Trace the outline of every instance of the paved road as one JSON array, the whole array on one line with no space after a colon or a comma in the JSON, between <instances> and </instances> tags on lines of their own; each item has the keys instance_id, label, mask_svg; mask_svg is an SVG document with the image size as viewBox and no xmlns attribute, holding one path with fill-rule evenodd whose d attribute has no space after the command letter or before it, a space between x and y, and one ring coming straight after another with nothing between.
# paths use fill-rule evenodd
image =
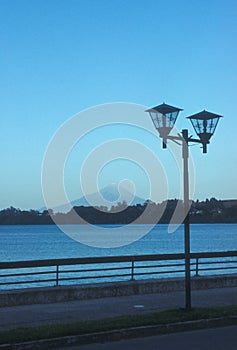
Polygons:
<instances>
[{"instance_id":1,"label":"paved road","mask_svg":"<svg viewBox=\"0 0 237 350\"><path fill-rule=\"evenodd\" d=\"M59 348L58 350L74 350L78 349L83 350L134 350L198 350L236 350L237 346L237 326L228 326L230 327L225 327L213 329L209 329L186 332L155 336L144 338L139 338L127 340L122 340L118 342L112 342L104 344L92 344L88 345L63 348Z\"/></svg>"},{"instance_id":2,"label":"paved road","mask_svg":"<svg viewBox=\"0 0 237 350\"><path fill-rule=\"evenodd\" d=\"M120 297L94 299L92 300L81 300L61 303L43 304L29 305L10 307L0 307L0 330L14 328L35 326L52 323L61 323L70 322L78 320L101 319L105 318L131 314L138 314L175 308L184 307L184 292L171 292L164 294L160 293L154 294L126 296ZM192 306L209 306L237 304L237 287L223 288L204 290L196 290L192 292Z\"/></svg>"}]
</instances>

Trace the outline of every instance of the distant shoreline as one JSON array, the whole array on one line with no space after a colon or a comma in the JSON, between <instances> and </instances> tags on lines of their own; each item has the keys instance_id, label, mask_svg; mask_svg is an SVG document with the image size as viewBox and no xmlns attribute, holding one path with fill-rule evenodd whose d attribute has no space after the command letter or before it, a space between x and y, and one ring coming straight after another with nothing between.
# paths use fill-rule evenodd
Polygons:
<instances>
[{"instance_id":1,"label":"distant shoreline","mask_svg":"<svg viewBox=\"0 0 237 350\"><path fill-rule=\"evenodd\" d=\"M162 202L159 205L148 200L145 203L128 206L125 202L117 204L109 209L105 207L97 207L81 206L75 207L70 211L66 213L54 213L52 209L45 210L42 212L35 210L22 210L11 207L0 211L0 225L52 225L56 223L60 225L77 224L110 225L147 224L169 224L176 210L180 210L180 216L182 219L183 207L183 202L179 200L175 199ZM213 223L217 224L226 223L237 223L237 200L219 200L213 198L201 202L197 200L191 203L190 212L190 224L208 224Z\"/></svg>"}]
</instances>

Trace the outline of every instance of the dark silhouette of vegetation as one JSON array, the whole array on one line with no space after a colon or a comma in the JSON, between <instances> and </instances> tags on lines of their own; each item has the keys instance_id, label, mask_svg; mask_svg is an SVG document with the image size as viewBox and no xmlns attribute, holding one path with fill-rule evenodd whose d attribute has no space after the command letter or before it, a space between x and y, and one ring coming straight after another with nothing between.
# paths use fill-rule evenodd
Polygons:
<instances>
[{"instance_id":1,"label":"dark silhouette of vegetation","mask_svg":"<svg viewBox=\"0 0 237 350\"><path fill-rule=\"evenodd\" d=\"M54 219L61 224L68 224L83 223L87 222L91 224L126 224L131 223L137 220L136 223L165 223L169 223L174 211L178 203L181 211L183 206L182 202L175 199L166 201L162 203L156 204L148 200L145 203L132 206L127 206L125 202L116 204L118 206L113 206L109 209L104 207L89 207L83 206L73 207L78 215L75 221L75 215L70 211L66 213L55 213L50 209L42 212L35 210L23 210L12 207L0 211L0 225L47 224L54 224ZM237 223L237 200L219 200L212 198L205 201L193 201L190 210L190 223Z\"/></svg>"}]
</instances>

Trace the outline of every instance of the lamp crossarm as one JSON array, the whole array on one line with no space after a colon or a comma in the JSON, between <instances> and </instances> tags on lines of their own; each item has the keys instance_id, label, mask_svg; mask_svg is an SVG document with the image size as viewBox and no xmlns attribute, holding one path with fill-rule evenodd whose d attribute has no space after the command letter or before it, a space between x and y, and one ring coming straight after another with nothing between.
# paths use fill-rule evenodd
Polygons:
<instances>
[{"instance_id":1,"label":"lamp crossarm","mask_svg":"<svg viewBox=\"0 0 237 350\"><path fill-rule=\"evenodd\" d=\"M184 140L182 136L180 135L175 136L173 135L168 135L167 138L168 139L173 141L177 143L176 141L182 141ZM203 142L199 139L192 138L192 136L190 137L188 137L188 142L201 143Z\"/></svg>"},{"instance_id":2,"label":"lamp crossarm","mask_svg":"<svg viewBox=\"0 0 237 350\"><path fill-rule=\"evenodd\" d=\"M180 146L181 146L182 142L181 144L182 140L182 137L180 136L172 136L168 135L166 139L167 140L168 139L174 142Z\"/></svg>"},{"instance_id":3,"label":"lamp crossarm","mask_svg":"<svg viewBox=\"0 0 237 350\"><path fill-rule=\"evenodd\" d=\"M167 139L169 139L173 141L182 141L183 139L183 137L179 135L175 136L173 135L169 135L168 134Z\"/></svg>"},{"instance_id":4,"label":"lamp crossarm","mask_svg":"<svg viewBox=\"0 0 237 350\"><path fill-rule=\"evenodd\" d=\"M191 137L189 137L188 140L188 142L201 143L203 142L199 139L195 139Z\"/></svg>"}]
</instances>

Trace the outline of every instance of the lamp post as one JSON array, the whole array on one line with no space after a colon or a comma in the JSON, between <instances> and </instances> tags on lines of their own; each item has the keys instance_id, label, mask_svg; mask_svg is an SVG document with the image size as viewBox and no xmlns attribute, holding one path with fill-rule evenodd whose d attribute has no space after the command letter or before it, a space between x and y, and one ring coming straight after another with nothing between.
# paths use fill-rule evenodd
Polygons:
<instances>
[{"instance_id":1,"label":"lamp post","mask_svg":"<svg viewBox=\"0 0 237 350\"><path fill-rule=\"evenodd\" d=\"M207 146L210 142L210 139L214 133L219 120L222 116L207 111L203 111L188 117L191 121L196 133L199 138L195 139L191 136L189 136L187 128L182 130L181 134L175 135L169 135L177 119L179 113L182 109L168 105L164 103L160 105L147 110L145 111L149 113L154 125L163 141L163 148L167 148L167 141L171 140L177 143L181 142L182 146L183 168L183 189L184 211L185 216L184 223L184 239L185 261L185 310L191 310L191 284L190 261L190 233L189 210L189 174L188 172L189 142L202 144L203 149L203 153L207 153Z\"/></svg>"}]
</instances>

